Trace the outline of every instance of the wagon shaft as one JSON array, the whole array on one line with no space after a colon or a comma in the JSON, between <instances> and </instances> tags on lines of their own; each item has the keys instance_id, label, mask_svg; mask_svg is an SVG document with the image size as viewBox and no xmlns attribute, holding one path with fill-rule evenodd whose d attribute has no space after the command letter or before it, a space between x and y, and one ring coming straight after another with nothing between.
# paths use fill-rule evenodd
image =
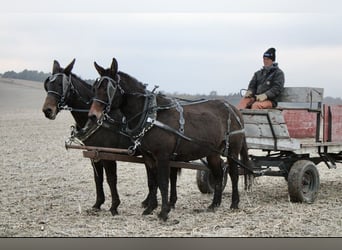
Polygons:
<instances>
[{"instance_id":1,"label":"wagon shaft","mask_svg":"<svg viewBox=\"0 0 342 250\"><path fill-rule=\"evenodd\" d=\"M72 145L67 144L66 147L68 149L79 149L84 150L83 155L84 157L96 160L111 160L128 162L137 163L145 163L144 159L141 157L133 156L129 155L130 150L126 149L115 148L97 147L88 146ZM184 168L198 170L203 170L208 171L208 168L204 164L197 162L186 162L170 161L170 167L180 168Z\"/></svg>"}]
</instances>

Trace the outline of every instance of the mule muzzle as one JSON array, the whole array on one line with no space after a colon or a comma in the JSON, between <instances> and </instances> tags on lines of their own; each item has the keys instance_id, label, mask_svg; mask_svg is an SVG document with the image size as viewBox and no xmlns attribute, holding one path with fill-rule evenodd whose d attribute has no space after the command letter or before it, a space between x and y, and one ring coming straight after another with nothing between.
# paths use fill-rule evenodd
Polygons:
<instances>
[{"instance_id":1,"label":"mule muzzle","mask_svg":"<svg viewBox=\"0 0 342 250\"><path fill-rule=\"evenodd\" d=\"M103 104L97 102L93 102L91 106L88 114L88 118L93 121L100 120L103 114L104 106Z\"/></svg>"},{"instance_id":2,"label":"mule muzzle","mask_svg":"<svg viewBox=\"0 0 342 250\"><path fill-rule=\"evenodd\" d=\"M42 110L45 115L45 117L51 120L54 120L56 117L56 111L55 111L51 108L45 108Z\"/></svg>"}]
</instances>

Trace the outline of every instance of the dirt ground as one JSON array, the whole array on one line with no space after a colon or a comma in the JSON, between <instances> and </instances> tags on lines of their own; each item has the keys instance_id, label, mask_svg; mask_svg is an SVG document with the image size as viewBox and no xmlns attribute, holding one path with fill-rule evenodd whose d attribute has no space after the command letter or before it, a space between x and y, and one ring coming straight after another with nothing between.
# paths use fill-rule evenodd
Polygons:
<instances>
[{"instance_id":1,"label":"dirt ground","mask_svg":"<svg viewBox=\"0 0 342 250\"><path fill-rule=\"evenodd\" d=\"M41 84L22 81L10 81L0 78L0 146L1 158L0 177L0 237L342 237L342 165L338 164L337 169L329 169L323 164L318 165L321 184L317 200L312 204L290 203L285 178L273 177L263 177L257 178L251 192L243 191L243 179L239 181L240 193L240 209L234 212L229 209L231 198L231 186L229 181L224 191L222 205L215 213L204 211L211 202L212 195L201 194L196 185L196 171L184 168L178 182L178 200L175 210L171 211L168 222L161 222L157 217L160 207L150 216L142 216L141 202L147 193L146 175L143 165L118 162L118 186L121 202L118 215L113 217L109 211L111 197L107 183L105 185L106 201L101 211L95 212L90 209L95 202L95 184L93 180L93 171L89 160L83 157L81 151L64 149L64 141L69 135L69 127L74 123L70 114L64 110L54 121L47 120L41 111L45 93Z\"/></svg>"}]
</instances>

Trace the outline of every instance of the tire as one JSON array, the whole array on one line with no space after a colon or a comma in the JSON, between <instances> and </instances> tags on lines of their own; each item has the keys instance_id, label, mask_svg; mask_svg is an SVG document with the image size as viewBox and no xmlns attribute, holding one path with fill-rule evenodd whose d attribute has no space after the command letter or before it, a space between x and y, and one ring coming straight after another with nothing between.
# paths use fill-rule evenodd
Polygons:
<instances>
[{"instance_id":1,"label":"tire","mask_svg":"<svg viewBox=\"0 0 342 250\"><path fill-rule=\"evenodd\" d=\"M306 160L300 160L295 162L291 168L288 177L288 190L291 202L296 202L313 203L317 197L320 183L318 170L313 162Z\"/></svg>"},{"instance_id":2,"label":"tire","mask_svg":"<svg viewBox=\"0 0 342 250\"><path fill-rule=\"evenodd\" d=\"M213 186L214 181L213 180L213 176L210 170L197 170L196 179L197 185L201 193L208 194L213 193L214 191L214 184ZM225 172L223 178L223 184L222 189L223 191L227 183L227 175ZM206 166L206 162L202 160L202 161Z\"/></svg>"}]
</instances>

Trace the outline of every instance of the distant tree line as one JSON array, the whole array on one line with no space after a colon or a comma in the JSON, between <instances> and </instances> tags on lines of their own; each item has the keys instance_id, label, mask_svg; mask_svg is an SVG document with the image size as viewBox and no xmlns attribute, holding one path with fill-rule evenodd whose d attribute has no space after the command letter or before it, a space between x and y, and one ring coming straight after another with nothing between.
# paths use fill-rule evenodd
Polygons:
<instances>
[{"instance_id":1,"label":"distant tree line","mask_svg":"<svg viewBox=\"0 0 342 250\"><path fill-rule=\"evenodd\" d=\"M172 93L174 94L166 93L162 93L169 96L173 96L185 99L193 100L196 99L226 99L231 103L235 105L237 104L241 97L240 93L236 93L225 95L219 95L216 91L212 90L208 95L194 95L186 94ZM33 81L44 82L46 78L52 74L50 73L45 73L41 71L33 70L28 70L26 69L18 73L14 71L8 71L0 75L3 78L20 79ZM327 104L342 104L342 98L325 97L323 102ZM87 79L86 82L91 84L95 81L92 79Z\"/></svg>"},{"instance_id":2,"label":"distant tree line","mask_svg":"<svg viewBox=\"0 0 342 250\"><path fill-rule=\"evenodd\" d=\"M50 74L51 73L45 73L41 71L39 72L35 70L28 70L26 69L21 72L18 73L14 71L8 71L1 75L4 78L21 79L26 80L43 82Z\"/></svg>"},{"instance_id":3,"label":"distant tree line","mask_svg":"<svg viewBox=\"0 0 342 250\"><path fill-rule=\"evenodd\" d=\"M27 80L32 81L43 82L52 74L50 73L45 73L41 71L33 70L28 70L26 69L21 72L9 71L8 71L2 74L0 72L0 77L4 78L17 79ZM87 79L83 81L85 81L90 84L91 84L96 80L91 79Z\"/></svg>"}]
</instances>

